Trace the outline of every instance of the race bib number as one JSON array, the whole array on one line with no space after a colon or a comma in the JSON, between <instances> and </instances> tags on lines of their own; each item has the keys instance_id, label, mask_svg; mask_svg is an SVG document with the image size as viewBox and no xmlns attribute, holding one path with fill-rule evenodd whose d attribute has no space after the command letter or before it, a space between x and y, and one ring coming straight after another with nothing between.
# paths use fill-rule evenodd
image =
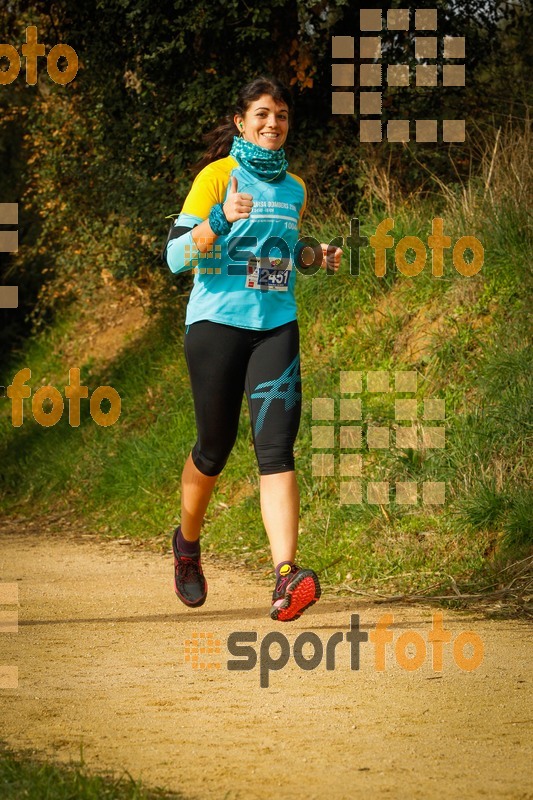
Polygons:
<instances>
[{"instance_id":1,"label":"race bib number","mask_svg":"<svg viewBox=\"0 0 533 800\"><path fill-rule=\"evenodd\" d=\"M261 258L254 257L249 260L247 267L246 287L252 289L258 289L264 291L288 291L289 280L292 267L289 259L275 258Z\"/></svg>"}]
</instances>

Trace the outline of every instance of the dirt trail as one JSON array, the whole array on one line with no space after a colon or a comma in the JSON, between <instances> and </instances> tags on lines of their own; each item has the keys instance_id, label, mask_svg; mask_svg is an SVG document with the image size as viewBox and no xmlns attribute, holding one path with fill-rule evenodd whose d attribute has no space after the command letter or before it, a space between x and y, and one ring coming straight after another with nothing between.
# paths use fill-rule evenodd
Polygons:
<instances>
[{"instance_id":1,"label":"dirt trail","mask_svg":"<svg viewBox=\"0 0 533 800\"><path fill-rule=\"evenodd\" d=\"M445 646L442 672L433 672L429 645L425 663L410 673L396 663L395 642L402 632L417 630L427 644L432 612L430 607L386 607L350 599L323 599L298 621L284 625L271 622L268 615L270 589L241 571L224 571L206 558L209 598L201 609L187 610L172 593L172 558L83 536L53 536L19 522L0 529L0 583L19 583L19 630L0 635L0 665L18 665L18 689L0 689L0 737L13 747L29 747L63 761L79 758L81 741L87 765L128 772L152 785L163 785L200 800L269 800L274 797L306 798L421 798L533 798L531 672L531 626L520 621L491 621L465 613L444 611L444 620L453 637L468 629L483 638L484 662L473 672L461 671L454 662L450 645ZM371 632L382 613L393 613L394 642L387 646L386 670L375 670L373 643L362 643L360 670L350 670L350 644L345 640L336 647L336 670L326 671L324 658L314 671L303 671L291 657L285 669L270 673L269 688L260 688L259 666L249 671L228 671L227 636L233 631L257 631L256 652L266 634L279 630L291 643L304 631L315 631L325 646L332 633L349 630L351 614L360 614L361 631ZM204 656L222 668L195 669L185 659L185 642L195 634L212 634L221 641L221 653ZM302 652L310 658L310 644ZM272 644L273 658L280 650Z\"/></svg>"}]
</instances>

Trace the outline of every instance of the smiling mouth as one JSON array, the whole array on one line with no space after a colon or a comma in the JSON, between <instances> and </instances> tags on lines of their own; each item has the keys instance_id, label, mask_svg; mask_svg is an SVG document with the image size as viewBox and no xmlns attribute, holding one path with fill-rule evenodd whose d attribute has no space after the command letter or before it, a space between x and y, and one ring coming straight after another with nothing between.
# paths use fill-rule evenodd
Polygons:
<instances>
[{"instance_id":1,"label":"smiling mouth","mask_svg":"<svg viewBox=\"0 0 533 800\"><path fill-rule=\"evenodd\" d=\"M280 134L268 133L261 133L261 135L268 139L274 140L278 138Z\"/></svg>"}]
</instances>

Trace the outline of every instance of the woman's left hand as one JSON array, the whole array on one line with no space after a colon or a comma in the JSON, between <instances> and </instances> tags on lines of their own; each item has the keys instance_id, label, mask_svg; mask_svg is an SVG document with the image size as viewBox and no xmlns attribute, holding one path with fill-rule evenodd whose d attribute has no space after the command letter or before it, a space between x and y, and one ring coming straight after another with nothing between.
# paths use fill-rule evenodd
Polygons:
<instances>
[{"instance_id":1,"label":"woman's left hand","mask_svg":"<svg viewBox=\"0 0 533 800\"><path fill-rule=\"evenodd\" d=\"M339 268L341 259L343 252L341 248L331 245L325 243L321 243L320 246L322 250L323 260L320 266L324 269L330 269L336 272Z\"/></svg>"}]
</instances>

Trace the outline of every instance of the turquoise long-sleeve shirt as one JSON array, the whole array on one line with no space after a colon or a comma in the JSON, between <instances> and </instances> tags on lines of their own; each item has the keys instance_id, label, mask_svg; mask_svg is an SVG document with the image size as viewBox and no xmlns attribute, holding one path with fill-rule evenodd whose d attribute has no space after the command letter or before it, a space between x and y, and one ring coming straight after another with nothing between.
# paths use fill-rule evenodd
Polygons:
<instances>
[{"instance_id":1,"label":"turquoise long-sleeve shirt","mask_svg":"<svg viewBox=\"0 0 533 800\"><path fill-rule=\"evenodd\" d=\"M207 165L196 177L180 214L174 224L176 228L192 228L207 219L214 204L226 202L233 175L238 179L237 191L252 194L253 206L249 218L234 222L229 234L217 238L210 252L200 254L189 231L170 240L166 250L166 261L173 274L192 269L194 273L194 281L187 307L185 324L207 320L249 329L269 330L296 319L297 309L294 293L296 276L295 251L302 219L307 203L306 187L302 179L287 171L282 179L271 182L262 180L246 169L231 155Z\"/></svg>"}]
</instances>

